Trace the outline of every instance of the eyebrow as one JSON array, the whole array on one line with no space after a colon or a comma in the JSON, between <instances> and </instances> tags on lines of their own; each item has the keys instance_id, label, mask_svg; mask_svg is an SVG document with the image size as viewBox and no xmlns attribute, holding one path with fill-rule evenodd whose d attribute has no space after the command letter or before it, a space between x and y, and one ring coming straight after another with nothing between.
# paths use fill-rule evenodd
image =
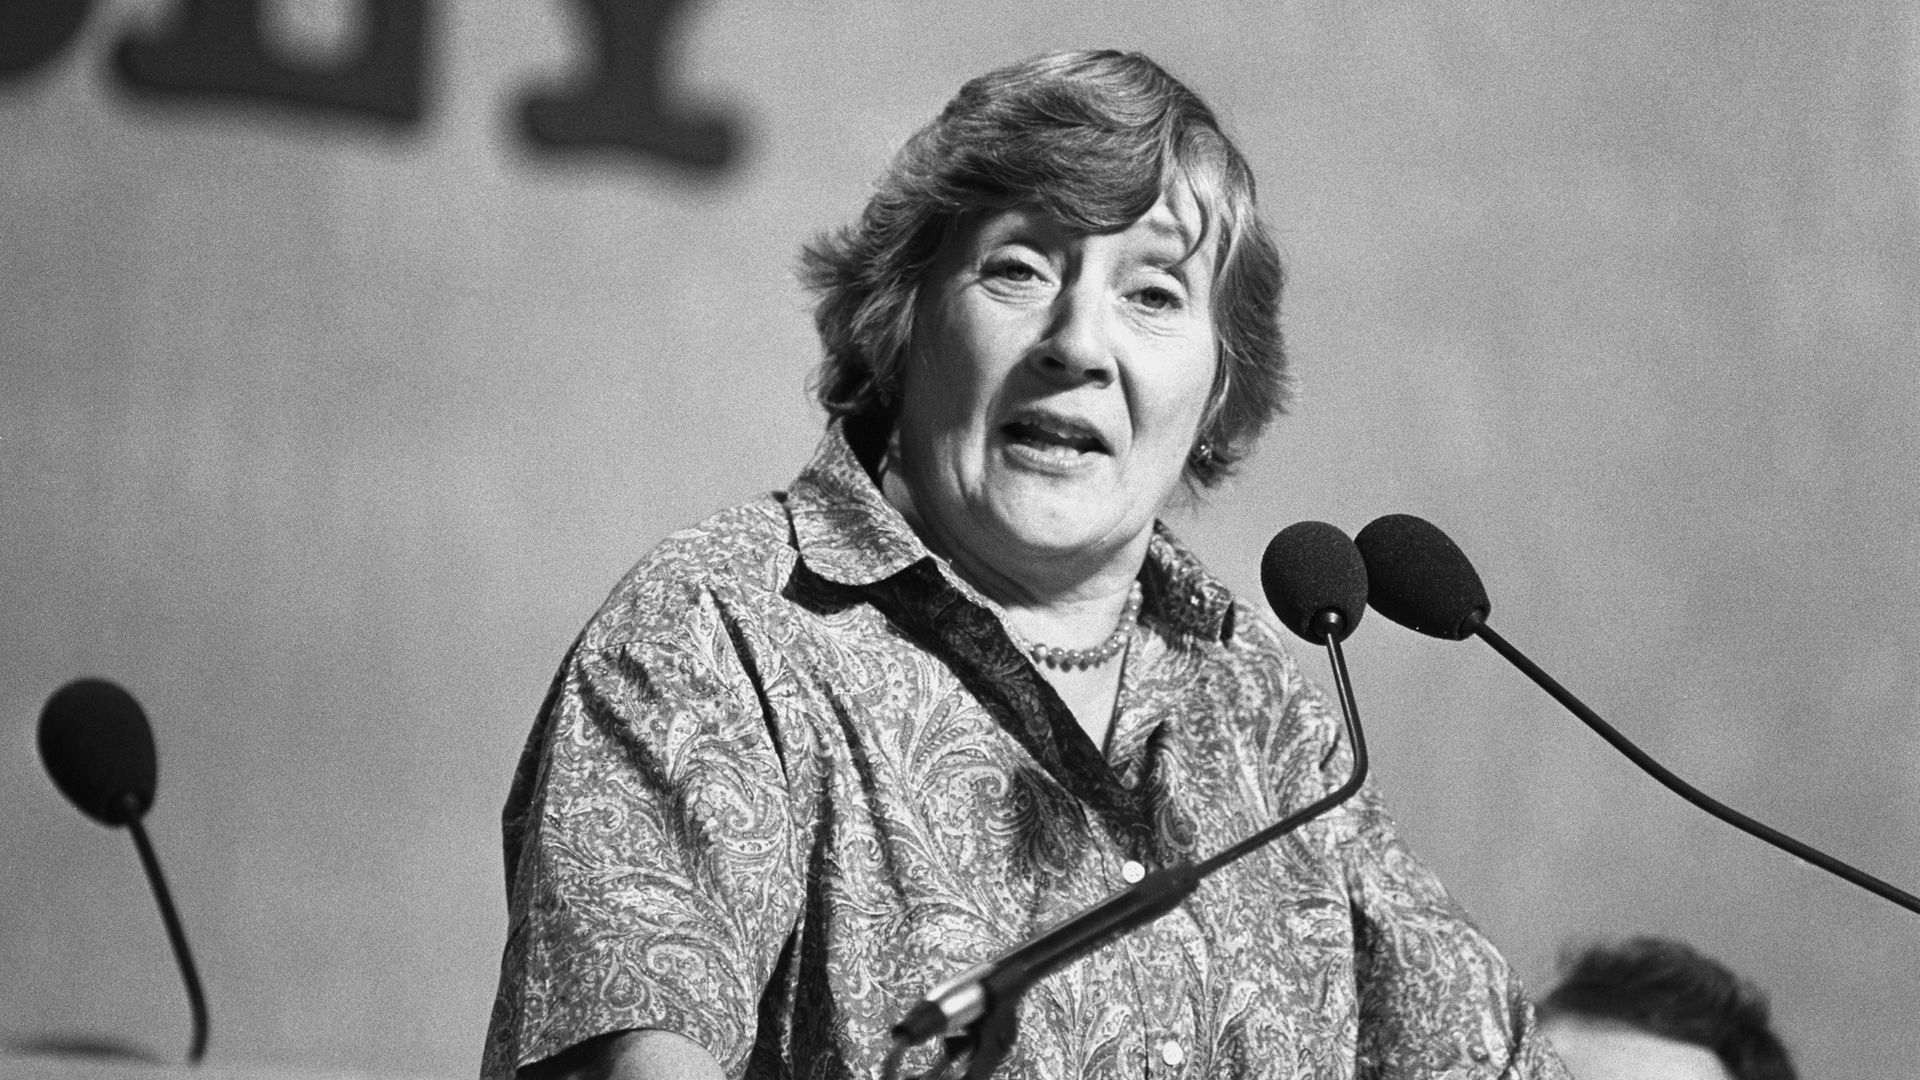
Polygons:
<instances>
[{"instance_id":1,"label":"eyebrow","mask_svg":"<svg viewBox=\"0 0 1920 1080\"><path fill-rule=\"evenodd\" d=\"M1185 221L1176 215L1169 214L1166 219L1154 220L1151 216L1140 219L1139 223L1145 225L1149 232L1159 236L1173 239L1182 245L1183 249L1190 251L1197 249L1200 244Z\"/></svg>"},{"instance_id":2,"label":"eyebrow","mask_svg":"<svg viewBox=\"0 0 1920 1080\"><path fill-rule=\"evenodd\" d=\"M1151 236L1157 239L1171 240L1179 246L1179 257L1174 261L1173 266L1186 266L1194 263L1206 246L1205 229L1197 236L1184 216L1172 212L1170 207L1166 215L1156 218L1141 218L1137 223L1145 226Z\"/></svg>"},{"instance_id":3,"label":"eyebrow","mask_svg":"<svg viewBox=\"0 0 1920 1080\"><path fill-rule=\"evenodd\" d=\"M994 242L1005 242L1009 240L1022 240L1054 233L1070 234L1074 233L1049 213L1032 209L1013 208L995 215L975 231L975 237Z\"/></svg>"},{"instance_id":4,"label":"eyebrow","mask_svg":"<svg viewBox=\"0 0 1920 1080\"><path fill-rule=\"evenodd\" d=\"M1166 212L1156 214L1151 211L1123 227L1121 231L1142 225L1147 233L1145 242L1154 246L1154 262L1161 263L1159 245L1170 244L1172 257L1164 261L1163 269L1184 271L1186 267L1207 264L1195 261L1205 246L1204 235L1197 237L1185 217L1162 207ZM1050 233L1069 237L1080 232L1040 209L1015 207L1008 210L991 225L975 234L976 242L984 242L989 246L1009 242L1019 243L1046 242Z\"/></svg>"}]
</instances>

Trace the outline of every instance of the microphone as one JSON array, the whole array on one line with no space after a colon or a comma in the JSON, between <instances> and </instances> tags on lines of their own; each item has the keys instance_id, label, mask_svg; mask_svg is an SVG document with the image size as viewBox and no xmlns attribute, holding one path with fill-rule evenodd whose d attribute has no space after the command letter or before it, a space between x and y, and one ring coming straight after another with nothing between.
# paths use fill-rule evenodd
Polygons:
<instances>
[{"instance_id":1,"label":"microphone","mask_svg":"<svg viewBox=\"0 0 1920 1080\"><path fill-rule=\"evenodd\" d=\"M1370 603L1386 617L1420 633L1455 641L1477 635L1639 768L1695 806L1749 834L1910 911L1920 913L1919 898L1721 804L1669 771L1610 725L1486 624L1492 606L1480 579L1464 552L1436 526L1413 515L1395 514L1375 519L1354 538L1368 573Z\"/></svg>"},{"instance_id":2,"label":"microphone","mask_svg":"<svg viewBox=\"0 0 1920 1080\"><path fill-rule=\"evenodd\" d=\"M882 1069L882 1077L894 1077L907 1048L941 1034L954 1040L972 1034L966 1077L986 1078L1013 1047L1018 999L1032 983L1174 909L1215 871L1299 828L1354 795L1367 774L1367 755L1340 645L1364 615L1368 597L1366 568L1353 541L1333 525L1308 521L1289 526L1274 537L1262 557L1261 574L1266 597L1285 626L1311 642L1326 645L1333 663L1345 727L1354 752L1354 769L1345 783L1326 796L1196 865L1184 861L1149 873L1140 881L1008 951L931 989L892 1029L893 1046Z\"/></svg>"},{"instance_id":3,"label":"microphone","mask_svg":"<svg viewBox=\"0 0 1920 1080\"><path fill-rule=\"evenodd\" d=\"M1310 642L1321 644L1330 632L1342 641L1356 628L1367 607L1369 593L1368 570L1352 539L1334 525L1316 521L1301 521L1282 530L1267 546L1261 562L1261 582L1269 603L1284 626ZM1330 612L1337 620L1337 627L1326 624Z\"/></svg>"},{"instance_id":4,"label":"microphone","mask_svg":"<svg viewBox=\"0 0 1920 1080\"><path fill-rule=\"evenodd\" d=\"M1483 584L1464 552L1438 528L1413 515L1395 514L1380 517L1361 530L1354 540L1366 567L1370 604L1385 617L1422 634L1460 641L1482 626L1492 607Z\"/></svg>"},{"instance_id":5,"label":"microphone","mask_svg":"<svg viewBox=\"0 0 1920 1080\"><path fill-rule=\"evenodd\" d=\"M144 711L126 690L103 679L80 679L56 691L44 706L38 732L39 751L56 788L87 815L113 828L142 818L152 805L157 781L157 756L151 729Z\"/></svg>"},{"instance_id":6,"label":"microphone","mask_svg":"<svg viewBox=\"0 0 1920 1080\"><path fill-rule=\"evenodd\" d=\"M202 987L174 904L141 820L153 804L157 780L157 757L151 727L139 703L124 688L103 679L87 678L71 682L54 693L43 708L38 729L39 753L56 787L84 813L110 827L128 827L157 901L171 945L186 985L194 1026L188 1061L197 1065L205 1053L208 1029L207 1010Z\"/></svg>"}]
</instances>

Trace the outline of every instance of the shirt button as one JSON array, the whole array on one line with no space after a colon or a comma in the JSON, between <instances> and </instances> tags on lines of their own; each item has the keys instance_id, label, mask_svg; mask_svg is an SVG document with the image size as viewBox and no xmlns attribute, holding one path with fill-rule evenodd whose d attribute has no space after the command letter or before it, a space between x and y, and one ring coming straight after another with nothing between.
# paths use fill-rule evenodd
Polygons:
<instances>
[{"instance_id":1,"label":"shirt button","mask_svg":"<svg viewBox=\"0 0 1920 1080\"><path fill-rule=\"evenodd\" d=\"M1163 1062L1170 1067L1177 1067L1184 1062L1184 1051L1178 1042L1173 1039L1169 1039L1162 1044L1160 1051Z\"/></svg>"},{"instance_id":2,"label":"shirt button","mask_svg":"<svg viewBox=\"0 0 1920 1080\"><path fill-rule=\"evenodd\" d=\"M1124 881L1130 884L1139 883L1146 875L1146 869L1139 861L1127 860L1121 868L1121 875Z\"/></svg>"}]
</instances>

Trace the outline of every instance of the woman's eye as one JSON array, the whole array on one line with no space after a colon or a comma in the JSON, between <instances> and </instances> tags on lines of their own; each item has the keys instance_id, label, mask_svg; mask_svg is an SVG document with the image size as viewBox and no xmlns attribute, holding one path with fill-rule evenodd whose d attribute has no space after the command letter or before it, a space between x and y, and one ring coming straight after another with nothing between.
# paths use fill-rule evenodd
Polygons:
<instances>
[{"instance_id":1,"label":"woman's eye","mask_svg":"<svg viewBox=\"0 0 1920 1080\"><path fill-rule=\"evenodd\" d=\"M1158 286L1150 286L1139 290L1135 294L1138 303L1152 311L1168 311L1180 309L1184 300L1175 290Z\"/></svg>"},{"instance_id":2,"label":"woman's eye","mask_svg":"<svg viewBox=\"0 0 1920 1080\"><path fill-rule=\"evenodd\" d=\"M990 263L986 269L989 276L1015 282L1030 282L1038 279L1039 274L1037 269L1023 261L1015 259L1008 259Z\"/></svg>"}]
</instances>

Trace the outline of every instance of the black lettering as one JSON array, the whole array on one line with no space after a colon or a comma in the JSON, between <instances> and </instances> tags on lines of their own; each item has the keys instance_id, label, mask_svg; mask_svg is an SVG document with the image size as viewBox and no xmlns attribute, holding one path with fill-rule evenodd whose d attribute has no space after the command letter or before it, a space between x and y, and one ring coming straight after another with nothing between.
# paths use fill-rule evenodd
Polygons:
<instances>
[{"instance_id":1,"label":"black lettering","mask_svg":"<svg viewBox=\"0 0 1920 1080\"><path fill-rule=\"evenodd\" d=\"M116 56L124 82L143 92L214 96L282 103L308 111L362 116L405 123L417 122L423 109L424 58L427 25L426 0L364 0L365 45L356 57L331 67L296 66L272 54L262 38L261 0L184 0L181 16L154 40L123 39Z\"/></svg>"},{"instance_id":2,"label":"black lettering","mask_svg":"<svg viewBox=\"0 0 1920 1080\"><path fill-rule=\"evenodd\" d=\"M535 97L525 103L523 117L535 143L553 148L618 148L705 170L721 170L732 161L736 133L729 119L713 115L688 116L670 110L664 72L669 53L668 26L686 0L581 0L594 24L599 48L599 78L575 95Z\"/></svg>"},{"instance_id":3,"label":"black lettering","mask_svg":"<svg viewBox=\"0 0 1920 1080\"><path fill-rule=\"evenodd\" d=\"M90 0L6 0L0 3L0 81L14 77L49 61L70 42L84 22L91 5Z\"/></svg>"}]
</instances>

